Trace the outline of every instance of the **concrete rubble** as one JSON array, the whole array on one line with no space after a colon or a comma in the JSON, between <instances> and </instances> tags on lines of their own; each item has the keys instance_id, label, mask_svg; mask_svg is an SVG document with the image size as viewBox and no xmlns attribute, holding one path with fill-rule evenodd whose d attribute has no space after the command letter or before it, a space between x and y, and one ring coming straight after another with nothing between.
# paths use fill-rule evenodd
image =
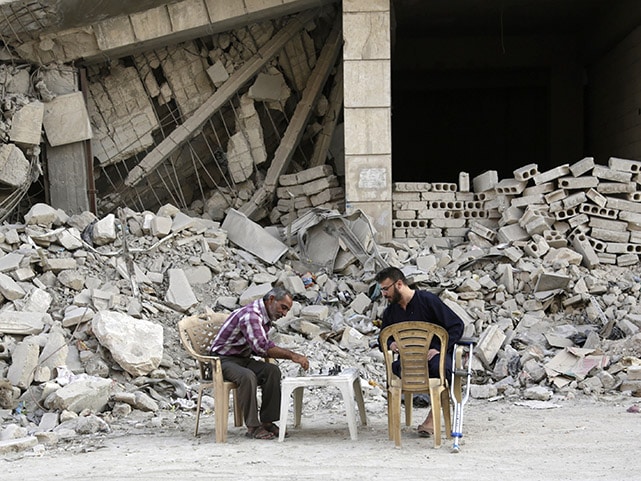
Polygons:
<instances>
[{"instance_id":1,"label":"concrete rubble","mask_svg":"<svg viewBox=\"0 0 641 481\"><path fill-rule=\"evenodd\" d=\"M452 247L428 238L376 245L362 218L319 209L303 215L287 237L287 229L252 225L253 232L273 236L286 247L286 252L265 260L251 251L260 248L261 236L242 238L243 247L216 221L187 214L168 204L155 213L126 210L99 219L87 212L71 215L38 203L24 217L24 223L0 225L0 421L0 452L8 453L56 444L90 433L107 432L116 420L141 419L148 426L162 426L163 416L194 417L199 370L180 345L175 323L183 316L213 310L231 310L263 295L278 282L295 292L295 306L288 316L276 322L272 334L276 342L308 354L312 373L336 366L358 368L368 411L385 413L385 372L376 342L384 303L372 278L382 265L400 266L415 285L436 292L465 320L467 335L478 337L472 394L476 398L545 400L618 392L641 397L641 268L638 264L594 262L586 266L584 253L564 246L548 247L545 256L525 247L530 240L513 236L498 244L479 241L478 233ZM330 267L317 268L299 249L324 240L314 234L337 222L342 240ZM329 408L341 405L338 392L324 391L306 398L307 404ZM298 366L282 361L284 375L297 375ZM203 409L211 411L214 401L206 396ZM593 212L587 222L598 218Z\"/></svg>"}]
</instances>

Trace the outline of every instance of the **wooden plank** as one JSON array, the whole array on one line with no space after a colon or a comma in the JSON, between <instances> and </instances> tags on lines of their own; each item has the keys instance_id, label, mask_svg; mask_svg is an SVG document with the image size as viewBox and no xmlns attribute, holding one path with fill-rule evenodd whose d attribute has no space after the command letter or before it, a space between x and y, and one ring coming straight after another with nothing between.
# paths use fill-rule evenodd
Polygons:
<instances>
[{"instance_id":1,"label":"wooden plank","mask_svg":"<svg viewBox=\"0 0 641 481\"><path fill-rule=\"evenodd\" d=\"M287 26L281 30L250 59L246 62L211 96L180 126L170 133L164 140L142 159L140 163L132 169L125 180L125 185L132 187L139 183L144 177L158 168L160 164L171 156L177 148L194 136L208 120L213 115L226 103L274 57L292 37L304 28L305 24L313 19L317 13L315 8L298 15L288 22Z\"/></svg>"},{"instance_id":2,"label":"wooden plank","mask_svg":"<svg viewBox=\"0 0 641 481\"><path fill-rule=\"evenodd\" d=\"M240 211L253 220L257 220L256 215L270 202L274 195L280 175L287 171L294 152L303 135L313 109L318 99L342 48L341 16L338 16L323 48L311 76L280 143L274 154L274 157L266 174L263 186L256 191L251 199L241 207Z\"/></svg>"}]
</instances>

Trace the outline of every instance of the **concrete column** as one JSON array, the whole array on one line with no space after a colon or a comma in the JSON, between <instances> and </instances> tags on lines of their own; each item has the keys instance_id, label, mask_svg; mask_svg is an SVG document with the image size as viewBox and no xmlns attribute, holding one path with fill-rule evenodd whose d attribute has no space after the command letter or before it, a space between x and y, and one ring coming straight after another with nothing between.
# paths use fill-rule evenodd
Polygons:
<instances>
[{"instance_id":1,"label":"concrete column","mask_svg":"<svg viewBox=\"0 0 641 481\"><path fill-rule=\"evenodd\" d=\"M385 242L392 239L391 103L390 0L343 0L344 70L345 181L346 187L346 209L348 213L359 209L369 217L377 232L377 242Z\"/></svg>"},{"instance_id":2,"label":"concrete column","mask_svg":"<svg viewBox=\"0 0 641 481\"><path fill-rule=\"evenodd\" d=\"M52 147L50 138L46 144L46 150L50 206L64 210L68 214L77 214L90 210L88 178L85 141L80 139L91 135L86 132L80 132L82 125L77 123L79 118L84 118L78 111L73 102L63 102L60 111L57 115L58 121L53 122L52 128L56 134L57 141ZM51 91L60 98L69 94L78 93L79 83L78 74L75 69L62 69L58 71L48 71L44 73L45 82ZM88 121L85 117L85 125L90 133ZM65 108L69 109L70 114L65 114Z\"/></svg>"}]
</instances>

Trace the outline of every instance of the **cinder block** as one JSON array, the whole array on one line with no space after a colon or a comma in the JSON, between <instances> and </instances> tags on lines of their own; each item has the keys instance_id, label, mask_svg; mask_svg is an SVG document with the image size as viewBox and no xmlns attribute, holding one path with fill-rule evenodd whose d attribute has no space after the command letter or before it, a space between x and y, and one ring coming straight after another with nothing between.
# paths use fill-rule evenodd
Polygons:
<instances>
[{"instance_id":1,"label":"cinder block","mask_svg":"<svg viewBox=\"0 0 641 481\"><path fill-rule=\"evenodd\" d=\"M518 223L521 218L525 215L523 210L517 207L509 207L502 212L500 223L502 225L508 225Z\"/></svg>"},{"instance_id":2,"label":"cinder block","mask_svg":"<svg viewBox=\"0 0 641 481\"><path fill-rule=\"evenodd\" d=\"M587 239L587 236L581 235L576 236L572 243L573 247L575 251L582 255L582 264L589 269L596 267L600 262L599 258L594 250L592 246Z\"/></svg>"},{"instance_id":3,"label":"cinder block","mask_svg":"<svg viewBox=\"0 0 641 481\"><path fill-rule=\"evenodd\" d=\"M495 231L484 226L478 222L475 221L470 223L470 230L480 236L492 242L496 241L496 231Z\"/></svg>"},{"instance_id":4,"label":"cinder block","mask_svg":"<svg viewBox=\"0 0 641 481\"><path fill-rule=\"evenodd\" d=\"M626 193L625 198L627 200L634 202L641 202L641 192L636 191L634 192Z\"/></svg>"},{"instance_id":5,"label":"cinder block","mask_svg":"<svg viewBox=\"0 0 641 481\"><path fill-rule=\"evenodd\" d=\"M397 192L392 192L392 201L421 201L421 192L401 192L395 191Z\"/></svg>"},{"instance_id":6,"label":"cinder block","mask_svg":"<svg viewBox=\"0 0 641 481\"><path fill-rule=\"evenodd\" d=\"M456 201L456 192L433 192L421 192L421 199L427 201L439 200Z\"/></svg>"},{"instance_id":7,"label":"cinder block","mask_svg":"<svg viewBox=\"0 0 641 481\"><path fill-rule=\"evenodd\" d=\"M588 215L584 214L579 214L577 215L572 217L568 219L568 221L569 225L573 228L575 228L581 225L588 224L589 220L589 219Z\"/></svg>"},{"instance_id":8,"label":"cinder block","mask_svg":"<svg viewBox=\"0 0 641 481\"><path fill-rule=\"evenodd\" d=\"M550 228L553 223L554 219L553 217L543 216L534 216L525 224L520 225L531 235L537 234L541 234Z\"/></svg>"},{"instance_id":9,"label":"cinder block","mask_svg":"<svg viewBox=\"0 0 641 481\"><path fill-rule=\"evenodd\" d=\"M606 219L597 217L592 217L589 222L589 226L593 228L606 229L614 231L625 231L628 225L627 222L615 220Z\"/></svg>"},{"instance_id":10,"label":"cinder block","mask_svg":"<svg viewBox=\"0 0 641 481\"><path fill-rule=\"evenodd\" d=\"M431 189L431 184L422 182L397 182L392 185L395 192L429 192Z\"/></svg>"},{"instance_id":11,"label":"cinder block","mask_svg":"<svg viewBox=\"0 0 641 481\"><path fill-rule=\"evenodd\" d=\"M568 195L566 191L562 189L558 189L545 195L544 196L545 201L549 204L564 199Z\"/></svg>"},{"instance_id":12,"label":"cinder block","mask_svg":"<svg viewBox=\"0 0 641 481\"><path fill-rule=\"evenodd\" d=\"M636 173L641 172L641 163L640 161L611 157L608 162L609 167L616 170L621 171Z\"/></svg>"},{"instance_id":13,"label":"cinder block","mask_svg":"<svg viewBox=\"0 0 641 481\"><path fill-rule=\"evenodd\" d=\"M590 232L591 237L604 241L608 242L623 243L628 243L630 238L630 231L615 231L593 227Z\"/></svg>"},{"instance_id":14,"label":"cinder block","mask_svg":"<svg viewBox=\"0 0 641 481\"><path fill-rule=\"evenodd\" d=\"M600 165L595 165L592 172L592 176L597 178L606 180L614 182L626 183L631 182L632 178L632 173L623 171L616 170Z\"/></svg>"},{"instance_id":15,"label":"cinder block","mask_svg":"<svg viewBox=\"0 0 641 481\"><path fill-rule=\"evenodd\" d=\"M636 202L630 202L629 200L619 199L615 197L606 197L607 202L605 204L609 209L624 210L631 212L641 213L641 204L637 204Z\"/></svg>"},{"instance_id":16,"label":"cinder block","mask_svg":"<svg viewBox=\"0 0 641 481\"><path fill-rule=\"evenodd\" d=\"M594 189L589 189L586 193L587 198L589 199L596 204L601 207L605 207L607 202L607 201L606 197Z\"/></svg>"},{"instance_id":17,"label":"cinder block","mask_svg":"<svg viewBox=\"0 0 641 481\"><path fill-rule=\"evenodd\" d=\"M498 172L494 170L490 170L483 173L473 178L473 186L474 192L478 193L488 191L494 188L498 182Z\"/></svg>"},{"instance_id":18,"label":"cinder block","mask_svg":"<svg viewBox=\"0 0 641 481\"><path fill-rule=\"evenodd\" d=\"M506 338L505 333L496 325L490 325L481 335L475 350L475 353L478 357L485 365L486 367L490 367Z\"/></svg>"},{"instance_id":19,"label":"cinder block","mask_svg":"<svg viewBox=\"0 0 641 481\"><path fill-rule=\"evenodd\" d=\"M538 169L538 165L534 163L529 164L517 169L513 171L514 178L518 181L527 181L539 173Z\"/></svg>"},{"instance_id":20,"label":"cinder block","mask_svg":"<svg viewBox=\"0 0 641 481\"><path fill-rule=\"evenodd\" d=\"M563 221L573 217L577 215L578 213L578 208L576 207L572 207L574 208L560 210L554 213L557 220L558 221Z\"/></svg>"},{"instance_id":21,"label":"cinder block","mask_svg":"<svg viewBox=\"0 0 641 481\"><path fill-rule=\"evenodd\" d=\"M527 231L517 224L512 224L500 228L497 235L498 241L504 243L512 243L512 242L528 240L530 236Z\"/></svg>"},{"instance_id":22,"label":"cinder block","mask_svg":"<svg viewBox=\"0 0 641 481\"><path fill-rule=\"evenodd\" d=\"M546 203L542 194L535 194L537 195L524 196L516 197L510 200L510 206L521 207L525 207L525 206L538 204L543 205Z\"/></svg>"},{"instance_id":23,"label":"cinder block","mask_svg":"<svg viewBox=\"0 0 641 481\"><path fill-rule=\"evenodd\" d=\"M314 180L324 178L333 175L333 170L331 166L327 164L324 164L301 171L296 174L297 180L299 184L304 184L310 182Z\"/></svg>"},{"instance_id":24,"label":"cinder block","mask_svg":"<svg viewBox=\"0 0 641 481\"><path fill-rule=\"evenodd\" d=\"M459 182L458 191L461 192L469 192L470 190L470 176L468 172L460 172L459 175Z\"/></svg>"},{"instance_id":25,"label":"cinder block","mask_svg":"<svg viewBox=\"0 0 641 481\"><path fill-rule=\"evenodd\" d=\"M641 245L637 244L621 243L607 242L606 252L610 253L619 254L626 254L633 253L637 254L641 253Z\"/></svg>"},{"instance_id":26,"label":"cinder block","mask_svg":"<svg viewBox=\"0 0 641 481\"><path fill-rule=\"evenodd\" d=\"M549 251L550 247L542 236L537 236L537 239L533 239L527 243L523 248L524 252L532 257L539 258L545 255Z\"/></svg>"},{"instance_id":27,"label":"cinder block","mask_svg":"<svg viewBox=\"0 0 641 481\"><path fill-rule=\"evenodd\" d=\"M554 182L547 182L537 185L532 185L525 188L522 194L523 195L547 194L555 190L556 186Z\"/></svg>"},{"instance_id":28,"label":"cinder block","mask_svg":"<svg viewBox=\"0 0 641 481\"><path fill-rule=\"evenodd\" d=\"M573 176L578 177L586 173L592 169L595 165L593 157L586 157L571 165L569 168Z\"/></svg>"},{"instance_id":29,"label":"cinder block","mask_svg":"<svg viewBox=\"0 0 641 481\"><path fill-rule=\"evenodd\" d=\"M587 199L585 192L578 192L571 195L562 200L563 205L566 209L571 208L584 203Z\"/></svg>"},{"instance_id":30,"label":"cinder block","mask_svg":"<svg viewBox=\"0 0 641 481\"><path fill-rule=\"evenodd\" d=\"M636 191L636 182L623 183L611 182L607 183L601 182L597 185L596 189L599 193L604 194L612 194L631 193Z\"/></svg>"},{"instance_id":31,"label":"cinder block","mask_svg":"<svg viewBox=\"0 0 641 481\"><path fill-rule=\"evenodd\" d=\"M549 182L564 176L568 175L570 172L568 164L563 164L547 171L536 175L533 178L534 183L538 185L545 182Z\"/></svg>"},{"instance_id":32,"label":"cinder block","mask_svg":"<svg viewBox=\"0 0 641 481\"><path fill-rule=\"evenodd\" d=\"M597 255L598 258L600 263L603 264L612 265L616 265L617 260L618 256L615 254L604 253L598 252Z\"/></svg>"},{"instance_id":33,"label":"cinder block","mask_svg":"<svg viewBox=\"0 0 641 481\"><path fill-rule=\"evenodd\" d=\"M587 189L597 187L599 183L598 179L594 177L565 177L558 180L558 185L560 188L572 190L583 189Z\"/></svg>"},{"instance_id":34,"label":"cinder block","mask_svg":"<svg viewBox=\"0 0 641 481\"><path fill-rule=\"evenodd\" d=\"M467 221L463 218L451 218L449 219L433 219L430 224L433 227L445 228L458 227L464 227Z\"/></svg>"},{"instance_id":35,"label":"cinder block","mask_svg":"<svg viewBox=\"0 0 641 481\"><path fill-rule=\"evenodd\" d=\"M527 185L527 181L519 181L515 179L503 179L495 186L495 190L498 194L513 195L517 195L521 194Z\"/></svg>"},{"instance_id":36,"label":"cinder block","mask_svg":"<svg viewBox=\"0 0 641 481\"><path fill-rule=\"evenodd\" d=\"M617 210L610 208L603 208L591 204L585 203L579 206L578 211L592 216L597 216L610 219L617 219L619 214Z\"/></svg>"},{"instance_id":37,"label":"cinder block","mask_svg":"<svg viewBox=\"0 0 641 481\"><path fill-rule=\"evenodd\" d=\"M632 212L624 211L620 211L618 214L618 219L628 222L641 225L641 213Z\"/></svg>"},{"instance_id":38,"label":"cinder block","mask_svg":"<svg viewBox=\"0 0 641 481\"><path fill-rule=\"evenodd\" d=\"M561 248L567 246L567 238L561 233L555 230L545 230L542 235L550 247L555 248Z\"/></svg>"},{"instance_id":39,"label":"cinder block","mask_svg":"<svg viewBox=\"0 0 641 481\"><path fill-rule=\"evenodd\" d=\"M432 183L432 192L456 192L457 188L457 184L453 183Z\"/></svg>"}]
</instances>

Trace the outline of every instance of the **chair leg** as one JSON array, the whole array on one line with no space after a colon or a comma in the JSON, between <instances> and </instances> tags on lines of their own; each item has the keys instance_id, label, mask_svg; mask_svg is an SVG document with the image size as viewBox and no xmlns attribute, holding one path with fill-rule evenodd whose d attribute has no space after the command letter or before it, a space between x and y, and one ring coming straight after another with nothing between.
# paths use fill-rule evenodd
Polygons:
<instances>
[{"instance_id":1,"label":"chair leg","mask_svg":"<svg viewBox=\"0 0 641 481\"><path fill-rule=\"evenodd\" d=\"M408 392L404 393L405 416L405 422L406 426L411 426L412 422L413 395L412 393L406 393Z\"/></svg>"},{"instance_id":2,"label":"chair leg","mask_svg":"<svg viewBox=\"0 0 641 481\"><path fill-rule=\"evenodd\" d=\"M214 383L214 403L215 425L215 429L216 443L222 443L226 442L228 425L229 407L229 392L226 391L222 383Z\"/></svg>"},{"instance_id":3,"label":"chair leg","mask_svg":"<svg viewBox=\"0 0 641 481\"><path fill-rule=\"evenodd\" d=\"M445 429L445 434L448 439L451 437L452 429L451 411L449 395L447 389L441 390L441 404L443 413Z\"/></svg>"},{"instance_id":4,"label":"chair leg","mask_svg":"<svg viewBox=\"0 0 641 481\"><path fill-rule=\"evenodd\" d=\"M391 394L391 407L392 413L390 417L391 421L392 427L393 438L397 447L401 446L401 401L401 390L398 388L393 388L390 390Z\"/></svg>"},{"instance_id":5,"label":"chair leg","mask_svg":"<svg viewBox=\"0 0 641 481\"><path fill-rule=\"evenodd\" d=\"M435 390L430 390L430 396L431 410L433 419L434 433L434 448L439 448L441 444L441 410L440 393Z\"/></svg>"},{"instance_id":6,"label":"chair leg","mask_svg":"<svg viewBox=\"0 0 641 481\"><path fill-rule=\"evenodd\" d=\"M387 397L388 431L388 436L389 440L394 440L393 431L393 410L392 401L393 403L391 389L388 389Z\"/></svg>"}]
</instances>

